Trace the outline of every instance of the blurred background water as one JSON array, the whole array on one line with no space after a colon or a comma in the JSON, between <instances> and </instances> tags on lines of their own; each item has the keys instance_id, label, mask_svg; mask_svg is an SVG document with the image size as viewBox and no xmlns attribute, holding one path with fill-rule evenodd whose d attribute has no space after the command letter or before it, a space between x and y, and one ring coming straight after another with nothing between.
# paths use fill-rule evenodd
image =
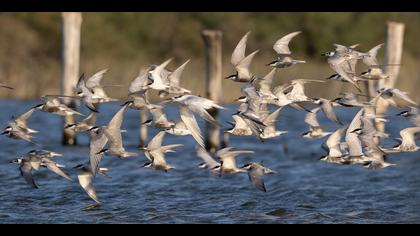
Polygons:
<instances>
[{"instance_id":1,"label":"blurred background water","mask_svg":"<svg viewBox=\"0 0 420 236\"><path fill-rule=\"evenodd\" d=\"M299 136L309 128L303 123L304 112L286 108L281 112L278 124L278 129L290 131L286 135L261 143L253 137L231 137L229 146L256 151L253 155L238 156L237 161L239 166L251 161L260 162L278 173L265 176L267 193L260 192L250 183L246 174L226 175L221 177L209 175L208 171L196 168L201 161L195 154L195 143L191 136L180 137L165 135L164 144L181 143L185 146L176 149L177 153L167 154L167 161L177 168L167 173L143 168L146 158L137 148L139 137L139 111L127 110L122 128L128 130L123 135L124 145L128 151L139 152L139 157L122 160L107 156L100 165L110 168L110 178L99 176L94 181L102 206L86 212L82 209L93 202L79 185L74 171L71 167L87 161L89 151L87 135L78 135L78 146L70 147L61 146L62 118L57 116L36 111L29 120L29 127L40 131L33 139L45 149L62 153L63 157L57 158L57 162L66 166L66 170L75 181L69 182L45 169L33 175L40 189L31 189L20 175L18 166L9 163L12 159L37 147L27 142L0 137L0 223L7 223L420 223L420 161L418 153L397 154L389 156L389 161L398 165L386 169L368 170L360 166L333 165L318 160L325 152L319 147L325 139L309 140ZM4 128L12 115L18 115L39 102L35 100L24 101L4 100L0 102L0 123ZM401 110L391 109L387 112L391 120L387 125L387 132L396 137L401 129L411 126L404 118L393 116ZM100 105L98 124L106 124L119 108L117 103ZM337 114L344 123L349 123L358 110L337 108ZM223 126L237 107L231 105L220 114ZM335 130L338 126L326 119L323 114L318 114L320 123L330 130ZM178 119L177 106L168 106L167 110L169 118ZM149 128L149 140L158 131ZM393 141L386 141L385 146L393 146ZM88 111L83 107L81 111L87 115ZM204 128L203 121L199 119L200 126Z\"/></svg>"}]
</instances>

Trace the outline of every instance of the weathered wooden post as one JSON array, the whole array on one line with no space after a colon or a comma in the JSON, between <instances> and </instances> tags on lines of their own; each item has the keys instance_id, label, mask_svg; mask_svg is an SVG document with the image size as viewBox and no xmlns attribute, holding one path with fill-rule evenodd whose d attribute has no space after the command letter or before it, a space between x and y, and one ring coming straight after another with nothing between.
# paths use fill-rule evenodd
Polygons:
<instances>
[{"instance_id":1,"label":"weathered wooden post","mask_svg":"<svg viewBox=\"0 0 420 236\"><path fill-rule=\"evenodd\" d=\"M201 34L203 38L205 47L206 65L206 78L207 82L206 93L206 97L211 99L217 103L219 103L221 99L222 95L222 32L218 30L204 30ZM220 143L220 127L211 124L207 124L206 139L206 149L212 151L216 151ZM208 112L217 120L218 115L218 111L215 109Z\"/></svg>"},{"instance_id":2,"label":"weathered wooden post","mask_svg":"<svg viewBox=\"0 0 420 236\"><path fill-rule=\"evenodd\" d=\"M74 95L74 89L77 83L79 75L80 44L80 31L82 20L81 13L71 12L64 12L62 15L62 37L61 80L61 94L68 96ZM71 129L64 129L63 134L63 145L76 145L76 137L75 132ZM64 99L64 103L71 108L75 108L75 102L69 99ZM63 119L65 124L74 123L74 116L67 116Z\"/></svg>"},{"instance_id":3,"label":"weathered wooden post","mask_svg":"<svg viewBox=\"0 0 420 236\"><path fill-rule=\"evenodd\" d=\"M387 22L386 27L385 59L384 64L382 68L385 74L389 76L387 79L380 80L378 84L378 88L393 88L397 80L400 68L400 66L393 66L401 64L401 61L403 48L404 30L405 26L403 23L393 22ZM381 98L378 99L376 110L376 114L380 116L385 114L389 106L388 102ZM377 122L376 126L378 130L383 132L385 129L385 122Z\"/></svg>"}]
</instances>

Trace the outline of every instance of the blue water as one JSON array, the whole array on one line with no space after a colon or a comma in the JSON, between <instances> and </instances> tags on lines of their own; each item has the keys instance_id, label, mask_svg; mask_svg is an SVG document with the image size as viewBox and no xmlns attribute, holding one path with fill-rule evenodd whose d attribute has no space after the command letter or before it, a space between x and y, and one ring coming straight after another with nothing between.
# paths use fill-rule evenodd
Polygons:
<instances>
[{"instance_id":1,"label":"blue water","mask_svg":"<svg viewBox=\"0 0 420 236\"><path fill-rule=\"evenodd\" d=\"M29 120L29 127L40 131L33 139L45 149L61 152L64 156L57 159L60 164L64 164L74 181L70 183L45 169L33 175L40 189L31 189L20 175L18 166L9 163L13 158L37 147L27 142L0 137L0 223L420 223L420 159L418 153L398 154L389 157L389 161L398 165L380 170L368 170L358 166L344 166L325 163L318 160L324 153L320 146L324 139L310 140L301 138L300 134L308 130L303 120L304 113L287 108L282 111L278 125L281 130L288 130L289 134L261 143L251 137L231 137L229 146L252 150L257 154L237 157L238 166L250 161L261 162L278 173L265 176L267 192L260 192L250 183L246 174L212 176L205 170L195 167L202 161L195 156L193 139L189 136L177 137L166 135L163 144L180 143L186 145L167 155L167 161L177 168L167 173L142 168L147 159L136 149L139 138L139 111L127 110L122 128L129 131L123 134L124 145L128 151L139 152L138 158L120 160L113 157L105 157L101 165L110 168L110 178L99 176L94 180L102 206L88 211L82 209L93 203L78 184L74 171L71 167L88 160L88 137L83 134L78 136L78 146L66 147L61 145L61 117L36 111ZM40 101L1 101L0 125L4 128L12 115L18 115ZM403 118L394 116L399 110L389 110L391 121L386 130L396 137L400 129L411 126ZM118 104L101 105L97 124L105 124L119 108ZM337 109L338 116L346 123L350 122L357 109ZM330 130L338 127L320 114L318 120ZM222 112L222 121L230 120L229 115L235 111L233 106L228 106L228 110ZM172 106L167 109L169 118L178 118L177 110ZM149 129L149 139L158 131ZM89 114L83 107L82 113Z\"/></svg>"}]
</instances>

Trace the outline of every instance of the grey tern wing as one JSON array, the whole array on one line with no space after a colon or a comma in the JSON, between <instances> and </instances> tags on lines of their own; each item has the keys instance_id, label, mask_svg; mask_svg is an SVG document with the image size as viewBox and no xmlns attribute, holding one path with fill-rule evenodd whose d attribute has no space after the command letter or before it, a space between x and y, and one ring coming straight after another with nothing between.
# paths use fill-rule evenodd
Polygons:
<instances>
[{"instance_id":1,"label":"grey tern wing","mask_svg":"<svg viewBox=\"0 0 420 236\"><path fill-rule=\"evenodd\" d=\"M158 150L162 152L162 153L171 152L175 152L171 149L178 147L181 147L185 145L181 144L170 144L168 145L162 146L159 148L158 148L154 150Z\"/></svg>"},{"instance_id":2,"label":"grey tern wing","mask_svg":"<svg viewBox=\"0 0 420 236\"><path fill-rule=\"evenodd\" d=\"M304 122L308 124L311 127L320 127L320 125L317 119L317 114L321 107L317 107L313 109L312 108L311 112L308 112L305 116Z\"/></svg>"},{"instance_id":3,"label":"grey tern wing","mask_svg":"<svg viewBox=\"0 0 420 236\"><path fill-rule=\"evenodd\" d=\"M251 130L253 135L257 137L259 140L263 142L263 140L260 136L261 132L262 132L262 128L254 121L245 117L242 117L244 121Z\"/></svg>"},{"instance_id":4,"label":"grey tern wing","mask_svg":"<svg viewBox=\"0 0 420 236\"><path fill-rule=\"evenodd\" d=\"M149 70L142 70L138 73L140 74L130 83L129 88L128 90L130 94L139 93L144 93L147 89L146 85L147 86L149 75Z\"/></svg>"},{"instance_id":5,"label":"grey tern wing","mask_svg":"<svg viewBox=\"0 0 420 236\"><path fill-rule=\"evenodd\" d=\"M264 173L264 169L262 168L258 168L254 166L248 171L248 175L249 179L254 186L259 190L265 192L266 192L266 190L263 178Z\"/></svg>"},{"instance_id":6,"label":"grey tern wing","mask_svg":"<svg viewBox=\"0 0 420 236\"><path fill-rule=\"evenodd\" d=\"M108 124L105 130L105 134L109 140L109 144L111 149L114 148L119 149L123 148L122 142L121 127L123 119L124 113L128 105L124 105L114 116Z\"/></svg>"},{"instance_id":7,"label":"grey tern wing","mask_svg":"<svg viewBox=\"0 0 420 236\"><path fill-rule=\"evenodd\" d=\"M93 104L93 95L92 90L91 90L86 86L86 82L84 78L84 74L83 73L79 80L77 84L77 88L81 91L83 95L81 98L83 102L91 111L98 112L96 108Z\"/></svg>"},{"instance_id":8,"label":"grey tern wing","mask_svg":"<svg viewBox=\"0 0 420 236\"><path fill-rule=\"evenodd\" d=\"M343 59L337 59L339 60L331 59L333 60L329 60L331 68L346 81L354 85L360 90L359 87L359 85L350 77L349 73L351 69L351 66Z\"/></svg>"},{"instance_id":9,"label":"grey tern wing","mask_svg":"<svg viewBox=\"0 0 420 236\"><path fill-rule=\"evenodd\" d=\"M190 62L190 59L189 59L185 62L171 73L168 77L168 78L170 82L171 86L179 86L180 84L180 79L182 74L184 70L186 65Z\"/></svg>"},{"instance_id":10,"label":"grey tern wing","mask_svg":"<svg viewBox=\"0 0 420 236\"><path fill-rule=\"evenodd\" d=\"M331 157L340 157L342 156L342 152L340 147L341 139L344 133L348 126L347 126L337 129L335 132L330 135L326 142L326 144L329 150L329 154L327 154Z\"/></svg>"},{"instance_id":11,"label":"grey tern wing","mask_svg":"<svg viewBox=\"0 0 420 236\"><path fill-rule=\"evenodd\" d=\"M343 45L337 44L336 43L332 45L335 47L335 51L341 55L349 53L351 49L353 49L359 45L360 44L356 44L349 47Z\"/></svg>"},{"instance_id":12,"label":"grey tern wing","mask_svg":"<svg viewBox=\"0 0 420 236\"><path fill-rule=\"evenodd\" d=\"M163 123L167 123L168 121L165 113L162 106L156 106L158 107L153 107L155 108L150 110L150 111L152 114L154 122Z\"/></svg>"},{"instance_id":13,"label":"grey tern wing","mask_svg":"<svg viewBox=\"0 0 420 236\"><path fill-rule=\"evenodd\" d=\"M235 127L242 129L247 129L248 127L248 125L241 116L237 115L233 115L232 118L234 119L235 123Z\"/></svg>"},{"instance_id":14,"label":"grey tern wing","mask_svg":"<svg viewBox=\"0 0 420 236\"><path fill-rule=\"evenodd\" d=\"M301 31L296 31L298 32L293 32L288 34L276 41L273 47L273 49L278 53L276 54L285 55L290 55L291 53L291 52L288 45L292 38L301 33Z\"/></svg>"},{"instance_id":15,"label":"grey tern wing","mask_svg":"<svg viewBox=\"0 0 420 236\"><path fill-rule=\"evenodd\" d=\"M368 51L367 56L364 56L362 60L366 65L370 67L374 66L378 66L377 55L378 52L381 47L382 47L383 43L374 47Z\"/></svg>"},{"instance_id":16,"label":"grey tern wing","mask_svg":"<svg viewBox=\"0 0 420 236\"><path fill-rule=\"evenodd\" d=\"M71 177L58 167L56 163L46 158L43 158L42 162L47 168L55 173L60 176L70 181L72 181Z\"/></svg>"},{"instance_id":17,"label":"grey tern wing","mask_svg":"<svg viewBox=\"0 0 420 236\"><path fill-rule=\"evenodd\" d=\"M32 175L32 167L29 161L24 161L22 165L19 167L21 175L23 176L25 180L30 186L34 188L38 188L38 187L35 182Z\"/></svg>"},{"instance_id":18,"label":"grey tern wing","mask_svg":"<svg viewBox=\"0 0 420 236\"><path fill-rule=\"evenodd\" d=\"M188 104L188 109L197 114L208 122L216 126L218 126L219 125L217 121L211 116L199 101L195 102L192 102Z\"/></svg>"},{"instance_id":19,"label":"grey tern wing","mask_svg":"<svg viewBox=\"0 0 420 236\"><path fill-rule=\"evenodd\" d=\"M108 139L104 132L101 129L98 134L95 133L91 133L90 148L90 161L91 169L93 176L96 176L96 174L99 168L99 164L104 154L99 152L103 150L108 141Z\"/></svg>"},{"instance_id":20,"label":"grey tern wing","mask_svg":"<svg viewBox=\"0 0 420 236\"><path fill-rule=\"evenodd\" d=\"M327 117L328 118L333 121L337 123L342 125L342 123L337 117L333 109L333 107L332 102L326 99L322 99L325 101L323 102L322 103L321 108L324 113Z\"/></svg>"},{"instance_id":21,"label":"grey tern wing","mask_svg":"<svg viewBox=\"0 0 420 236\"><path fill-rule=\"evenodd\" d=\"M356 114L351 122L348 127L347 132L348 133L349 133L357 129L359 129L363 126L362 125L361 117L364 112L364 108L360 109L358 113Z\"/></svg>"},{"instance_id":22,"label":"grey tern wing","mask_svg":"<svg viewBox=\"0 0 420 236\"><path fill-rule=\"evenodd\" d=\"M167 164L164 153L159 149L157 149L149 152L150 155L154 164L160 166L167 166Z\"/></svg>"},{"instance_id":23,"label":"grey tern wing","mask_svg":"<svg viewBox=\"0 0 420 236\"><path fill-rule=\"evenodd\" d=\"M255 151L249 150L232 150L234 151L229 151L229 155L236 156L243 154L255 154Z\"/></svg>"},{"instance_id":24,"label":"grey tern wing","mask_svg":"<svg viewBox=\"0 0 420 236\"><path fill-rule=\"evenodd\" d=\"M408 121L409 121L413 124L419 127L420 127L420 112L418 108L412 107L411 106L410 111L411 115L407 117Z\"/></svg>"},{"instance_id":25,"label":"grey tern wing","mask_svg":"<svg viewBox=\"0 0 420 236\"><path fill-rule=\"evenodd\" d=\"M275 123L278 119L278 117L280 113L283 108L284 107L280 107L278 108L273 112L266 117L263 121L264 124L268 126L275 126Z\"/></svg>"},{"instance_id":26,"label":"grey tern wing","mask_svg":"<svg viewBox=\"0 0 420 236\"><path fill-rule=\"evenodd\" d=\"M79 183L85 191L93 200L99 204L100 202L98 197L97 196L96 190L93 184L93 180L94 178L92 174L88 171L84 171L78 175L78 176Z\"/></svg>"},{"instance_id":27,"label":"grey tern wing","mask_svg":"<svg viewBox=\"0 0 420 236\"><path fill-rule=\"evenodd\" d=\"M191 134L200 146L204 148L205 146L202 134L200 129L194 116L191 112L186 106L182 105L180 105L179 108L181 120L182 120L188 129L189 131L190 129Z\"/></svg>"},{"instance_id":28,"label":"grey tern wing","mask_svg":"<svg viewBox=\"0 0 420 236\"><path fill-rule=\"evenodd\" d=\"M165 68L173 59L174 58L170 58L161 64L157 66L156 66L154 70L148 73L151 73L153 81L153 84L160 84L167 85L167 78L165 78L162 76L165 72Z\"/></svg>"},{"instance_id":29,"label":"grey tern wing","mask_svg":"<svg viewBox=\"0 0 420 236\"><path fill-rule=\"evenodd\" d=\"M238 63L235 67L237 71L239 76L246 76L251 77L252 75L252 73L250 71L250 65L254 57L259 51L260 50L255 50L255 51L246 56L245 58Z\"/></svg>"},{"instance_id":30,"label":"grey tern wing","mask_svg":"<svg viewBox=\"0 0 420 236\"><path fill-rule=\"evenodd\" d=\"M107 68L96 73L90 77L85 81L85 84L88 89L93 90L93 88L97 87L101 87L100 83L103 78L105 73L109 71L109 69Z\"/></svg>"},{"instance_id":31,"label":"grey tern wing","mask_svg":"<svg viewBox=\"0 0 420 236\"><path fill-rule=\"evenodd\" d=\"M27 119L32 115L35 110L35 108L31 108L31 109L25 112L16 118L15 121L19 127L26 128L27 126Z\"/></svg>"},{"instance_id":32,"label":"grey tern wing","mask_svg":"<svg viewBox=\"0 0 420 236\"><path fill-rule=\"evenodd\" d=\"M412 104L418 106L418 104L410 98L407 94L407 92L404 92L398 89L392 89L392 93L396 96L406 101L407 102Z\"/></svg>"},{"instance_id":33,"label":"grey tern wing","mask_svg":"<svg viewBox=\"0 0 420 236\"><path fill-rule=\"evenodd\" d=\"M90 126L94 126L96 122L96 114L98 113L92 112L93 113L89 114L89 116L82 120L82 122Z\"/></svg>"},{"instance_id":34,"label":"grey tern wing","mask_svg":"<svg viewBox=\"0 0 420 236\"><path fill-rule=\"evenodd\" d=\"M197 151L197 156L201 158L205 163L208 168L211 169L219 165L219 164L220 163L213 159L213 158L205 149L199 146L198 145L196 149Z\"/></svg>"},{"instance_id":35,"label":"grey tern wing","mask_svg":"<svg viewBox=\"0 0 420 236\"><path fill-rule=\"evenodd\" d=\"M110 129L120 130L121 126L123 121L124 113L128 105L127 104L123 106L122 106L113 117L109 123L108 122L107 128Z\"/></svg>"},{"instance_id":36,"label":"grey tern wing","mask_svg":"<svg viewBox=\"0 0 420 236\"><path fill-rule=\"evenodd\" d=\"M165 135L165 131L160 131L151 139L147 145L147 147L149 150L153 150L158 148L162 146L162 142Z\"/></svg>"},{"instance_id":37,"label":"grey tern wing","mask_svg":"<svg viewBox=\"0 0 420 236\"><path fill-rule=\"evenodd\" d=\"M252 32L247 32L241 39L238 43L233 52L231 57L231 61L232 65L236 66L237 65L245 58L245 54L246 46L249 35Z\"/></svg>"},{"instance_id":38,"label":"grey tern wing","mask_svg":"<svg viewBox=\"0 0 420 236\"><path fill-rule=\"evenodd\" d=\"M273 68L266 76L259 80L259 90L261 93L268 94L272 94L271 88L273 80L274 77L276 72L277 68Z\"/></svg>"},{"instance_id":39,"label":"grey tern wing","mask_svg":"<svg viewBox=\"0 0 420 236\"><path fill-rule=\"evenodd\" d=\"M345 140L349 148L349 152L350 156L363 156L363 155L362 145L357 133L352 132L357 129L360 129L362 125L361 119L361 115L362 115L364 111L362 108L355 116L349 126L346 132Z\"/></svg>"},{"instance_id":40,"label":"grey tern wing","mask_svg":"<svg viewBox=\"0 0 420 236\"><path fill-rule=\"evenodd\" d=\"M402 145L407 146L416 146L416 144L415 142L418 137L418 133L420 132L420 127L409 127L411 128L406 128L400 131L400 134L402 138Z\"/></svg>"},{"instance_id":41,"label":"grey tern wing","mask_svg":"<svg viewBox=\"0 0 420 236\"><path fill-rule=\"evenodd\" d=\"M174 128L181 129L187 129L186 125L185 124L182 120L179 120L174 126Z\"/></svg>"}]
</instances>

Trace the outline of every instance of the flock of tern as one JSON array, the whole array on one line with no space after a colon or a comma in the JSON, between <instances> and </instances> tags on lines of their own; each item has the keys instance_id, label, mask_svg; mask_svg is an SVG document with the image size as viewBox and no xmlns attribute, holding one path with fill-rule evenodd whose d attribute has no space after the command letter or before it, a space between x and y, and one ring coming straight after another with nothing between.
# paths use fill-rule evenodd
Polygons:
<instances>
[{"instance_id":1,"label":"flock of tern","mask_svg":"<svg viewBox=\"0 0 420 236\"><path fill-rule=\"evenodd\" d=\"M334 44L335 50L323 54L331 68L335 73L324 80L295 79L272 88L272 84L279 69L306 63L292 58L288 43L302 32L298 31L288 34L275 42L273 47L278 57L266 65L274 68L262 78L253 74L249 68L258 50L246 55L247 42L250 32L244 35L232 53L231 62L237 72L225 78L243 84L241 91L244 95L235 101L240 103L236 113L232 114L232 121L228 121L231 127L224 131L231 135L242 136L253 136L262 141L282 135L289 131L276 130L276 125L281 111L286 105L306 113L304 121L310 130L303 134L303 138L316 139L328 137L321 147L327 152L320 160L337 164L359 164L372 169L393 166L385 159L389 154L403 152L413 152L419 149L415 141L420 138L420 113L416 103L406 93L395 88L379 88L375 97L362 94L361 81L388 79L376 57L382 43L365 53L360 52L355 49L358 45L346 46ZM206 151L202 133L196 119L197 115L212 125L221 125L208 113L208 109L226 109L209 99L193 95L191 91L180 86L181 76L190 59L173 71L166 69L172 58L159 65L152 65L141 71L129 86L127 98L109 123L103 126L96 126L97 104L101 103L117 101L107 95L101 82L107 69L100 71L88 78L82 73L76 87L74 96L47 95L42 97L43 103L35 106L17 117L12 117L2 134L10 138L32 142L33 135L39 132L28 127L27 121L36 110L61 116L74 115L83 116L82 114L66 106L62 99L78 99L93 112L75 124L67 124L63 129L72 129L76 132L84 132L90 134L90 152L88 161L73 167L79 171L77 177L81 186L96 203L100 203L93 182L97 173L107 176L108 168L101 167L101 159L106 155L115 156L121 159L137 156L137 153L127 151L123 144L121 127L126 109L147 110L153 117L142 124L160 130L145 147L140 148L147 160L143 167L158 170L168 171L175 168L166 161L165 155L183 144L162 144L166 133L177 136L191 136L197 143L197 155L203 162L197 166L217 175L245 172L256 189L266 192L262 176L276 172L254 161L238 168L235 158L239 155L254 154L253 150L238 150L232 147L227 147L212 153ZM405 118L415 126L400 131L401 138L396 138L397 145L391 148L382 147L378 139L391 138L389 134L379 131L374 123L390 121L386 117L377 115L375 111L379 98L387 101L390 105L397 106L396 97L409 104L409 109L397 115ZM43 167L72 182L72 178L63 170L64 166L53 161L62 154L45 150L33 150L10 162L17 164L24 179L33 189L38 187L32 175L33 170L38 171ZM305 93L305 83L324 83L333 80L352 84L360 93L344 92L334 100L308 97ZM347 107L356 107L361 109L354 117L350 124L343 124L333 110L336 106ZM340 126L335 132L326 132L318 121L317 116L321 111L328 119ZM169 103L176 103L179 108L179 120L168 120L163 106ZM161 101L155 104L149 101L147 91L157 91ZM361 60L369 69L365 72L356 75L356 65ZM367 102L360 100L360 96L369 98ZM0 84L1 87L13 89L6 85ZM311 110L304 106L313 105ZM272 112L269 107L276 107Z\"/></svg>"}]
</instances>

